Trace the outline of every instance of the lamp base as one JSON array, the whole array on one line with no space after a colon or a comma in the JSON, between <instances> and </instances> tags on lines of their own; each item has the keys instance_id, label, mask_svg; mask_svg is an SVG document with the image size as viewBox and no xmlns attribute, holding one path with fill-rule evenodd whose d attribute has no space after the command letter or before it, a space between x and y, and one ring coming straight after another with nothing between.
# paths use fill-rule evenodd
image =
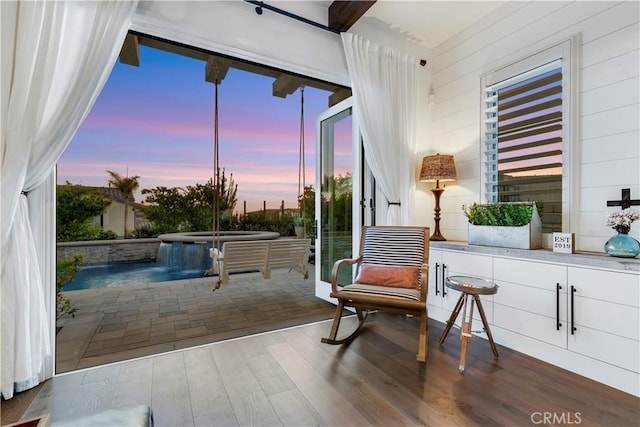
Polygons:
<instances>
[{"instance_id":1,"label":"lamp base","mask_svg":"<svg viewBox=\"0 0 640 427\"><path fill-rule=\"evenodd\" d=\"M436 230L437 232L438 233L434 232L432 236L430 236L429 240L432 241L446 241L446 238L440 234L439 230Z\"/></svg>"},{"instance_id":2,"label":"lamp base","mask_svg":"<svg viewBox=\"0 0 640 427\"><path fill-rule=\"evenodd\" d=\"M434 220L435 224L435 228L433 233L429 240L432 241L444 241L446 240L442 235L440 231L440 197L444 189L439 187L438 181L436 181L436 188L432 189L435 199Z\"/></svg>"}]
</instances>

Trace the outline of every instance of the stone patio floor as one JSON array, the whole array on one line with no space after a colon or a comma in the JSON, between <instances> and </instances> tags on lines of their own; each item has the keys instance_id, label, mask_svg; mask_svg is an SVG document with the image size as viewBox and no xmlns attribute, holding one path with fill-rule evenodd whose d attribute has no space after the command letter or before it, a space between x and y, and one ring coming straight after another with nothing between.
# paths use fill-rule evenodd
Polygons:
<instances>
[{"instance_id":1,"label":"stone patio floor","mask_svg":"<svg viewBox=\"0 0 640 427\"><path fill-rule=\"evenodd\" d=\"M238 337L329 319L334 315L335 306L314 296L315 283L312 278L304 280L299 273L284 270L273 270L271 279L265 281L259 273L233 274L228 284L212 293L215 277L64 292L78 309L74 318L67 318L58 322L60 329L57 335L56 358L56 373L60 373Z\"/></svg>"}]
</instances>

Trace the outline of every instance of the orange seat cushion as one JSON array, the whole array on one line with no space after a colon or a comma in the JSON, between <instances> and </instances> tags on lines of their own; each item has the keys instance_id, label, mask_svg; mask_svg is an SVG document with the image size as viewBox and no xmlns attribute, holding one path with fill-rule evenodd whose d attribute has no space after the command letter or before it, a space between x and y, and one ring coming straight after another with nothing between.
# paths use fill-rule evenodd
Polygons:
<instances>
[{"instance_id":1,"label":"orange seat cushion","mask_svg":"<svg viewBox=\"0 0 640 427\"><path fill-rule=\"evenodd\" d=\"M354 283L403 288L418 288L418 268L406 266L390 266L367 264L362 264L359 269L358 274Z\"/></svg>"}]
</instances>

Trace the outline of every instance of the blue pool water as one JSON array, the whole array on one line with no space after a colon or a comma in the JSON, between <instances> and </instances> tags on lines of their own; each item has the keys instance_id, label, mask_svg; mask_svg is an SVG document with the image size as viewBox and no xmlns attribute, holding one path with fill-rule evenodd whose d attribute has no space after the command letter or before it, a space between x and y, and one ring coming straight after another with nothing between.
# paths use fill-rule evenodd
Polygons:
<instances>
[{"instance_id":1,"label":"blue pool water","mask_svg":"<svg viewBox=\"0 0 640 427\"><path fill-rule=\"evenodd\" d=\"M100 265L82 267L71 282L64 287L65 291L100 288L107 287L119 287L136 284L177 280L183 279L200 278L204 277L204 270L173 270L166 267L157 266L155 261L150 262L119 263Z\"/></svg>"}]
</instances>

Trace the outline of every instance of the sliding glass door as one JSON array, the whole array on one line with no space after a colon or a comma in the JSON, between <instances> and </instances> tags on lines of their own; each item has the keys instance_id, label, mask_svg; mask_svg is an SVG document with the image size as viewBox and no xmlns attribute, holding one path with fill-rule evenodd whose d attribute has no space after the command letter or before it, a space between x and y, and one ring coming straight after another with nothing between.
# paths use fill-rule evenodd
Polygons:
<instances>
[{"instance_id":1,"label":"sliding glass door","mask_svg":"<svg viewBox=\"0 0 640 427\"><path fill-rule=\"evenodd\" d=\"M362 197L361 172L362 157L359 133L352 112L352 102L351 98L336 105L319 115L317 122L316 161L316 202L316 246L316 296L329 301L332 267L337 259L350 258L358 251L354 246L358 243L363 216L360 201ZM338 284L346 284L351 282L351 269L342 269Z\"/></svg>"}]
</instances>

